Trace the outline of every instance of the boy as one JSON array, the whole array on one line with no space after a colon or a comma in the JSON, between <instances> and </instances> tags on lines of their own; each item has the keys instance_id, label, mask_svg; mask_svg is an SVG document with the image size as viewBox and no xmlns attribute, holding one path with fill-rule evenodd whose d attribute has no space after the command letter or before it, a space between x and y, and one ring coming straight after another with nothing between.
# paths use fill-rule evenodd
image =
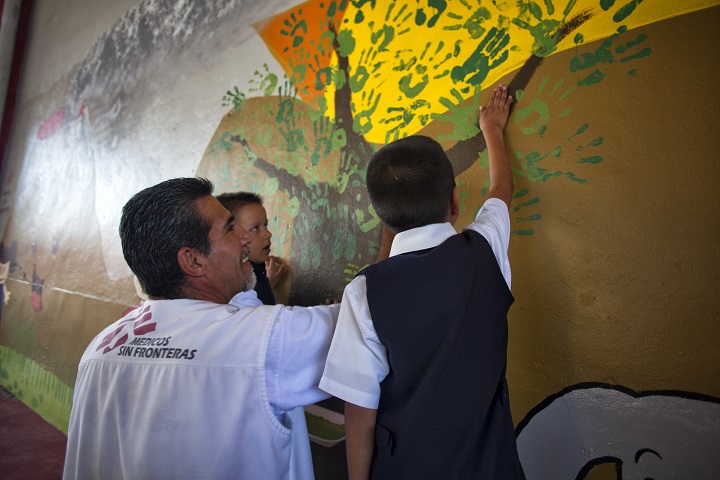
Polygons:
<instances>
[{"instance_id":1,"label":"boy","mask_svg":"<svg viewBox=\"0 0 720 480\"><path fill-rule=\"evenodd\" d=\"M329 393L346 401L345 414L348 467L351 479L384 478L401 479L520 479L525 478L519 463L505 377L507 336L507 311L513 301L507 252L509 240L509 208L514 184L506 155L503 134L512 101L505 86L495 88L487 106L480 108L480 127L486 140L489 157L490 188L487 199L473 223L457 235L452 225L459 215L460 205L452 167L440 144L426 137L412 136L384 146L372 158L367 171L368 192L374 209L394 236L389 258L365 269L345 288L341 311L320 387Z\"/></svg>"},{"instance_id":2,"label":"boy","mask_svg":"<svg viewBox=\"0 0 720 480\"><path fill-rule=\"evenodd\" d=\"M259 195L249 192L222 193L216 197L224 207L234 215L242 227L249 233L253 240L250 246L250 258L257 280L255 290L261 302L267 305L276 305L273 289L279 282L285 271L285 265L276 257L270 255L272 234L267 227L268 223L266 211L262 204L262 199Z\"/></svg>"}]
</instances>

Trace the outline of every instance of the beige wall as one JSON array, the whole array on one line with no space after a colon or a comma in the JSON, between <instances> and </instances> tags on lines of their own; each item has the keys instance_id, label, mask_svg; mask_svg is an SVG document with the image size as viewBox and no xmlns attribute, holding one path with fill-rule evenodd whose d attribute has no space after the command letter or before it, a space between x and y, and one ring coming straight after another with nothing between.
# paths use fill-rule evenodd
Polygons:
<instances>
[{"instance_id":1,"label":"beige wall","mask_svg":"<svg viewBox=\"0 0 720 480\"><path fill-rule=\"evenodd\" d=\"M519 390L542 394L577 382L598 381L621 384L637 390L677 389L700 392L720 397L718 334L718 293L720 289L720 225L714 218L720 202L717 123L718 65L702 52L702 45L713 45L720 37L712 25L718 18L718 8L649 25L637 31L645 34L653 54L641 61L605 65L606 78L584 92L579 89L566 98L574 110L570 116L547 123L560 134L551 138L526 135L511 136L511 149L548 151L560 144L564 154L554 163L560 168L571 167L569 160L590 151L603 157L602 164L571 165L588 183L576 184L565 179L531 183L518 180L516 190L528 186L540 202L524 209L543 214L534 235L513 237L510 254L516 268L513 287L517 300L512 310L512 351ZM557 79L575 52L567 51L545 60L526 90L533 91L544 78ZM590 125L585 133L567 141L580 124ZM588 147L589 140L602 136L604 142L598 147ZM583 151L565 158L576 146L587 146ZM632 68L638 68L635 77L625 73ZM548 377L536 375L538 366Z\"/></svg>"},{"instance_id":2,"label":"beige wall","mask_svg":"<svg viewBox=\"0 0 720 480\"><path fill-rule=\"evenodd\" d=\"M119 250L116 230L121 206L136 190L173 176L206 175L216 183L218 192L249 188L265 195L276 254L290 261L292 272L280 297L304 304L340 293L347 279L371 259L378 231L364 193L362 170L366 156L350 161L347 155L384 144L391 126L402 125L392 104L416 116L398 131L438 137L453 154L464 210L458 225L469 220L481 203L487 171L473 153L475 133L444 118L443 95L471 122L477 100L469 76L456 85L458 98L438 80L416 96L391 86L394 53L406 44L399 35L378 60L386 85L370 76L365 88L354 92L351 113L358 120L381 93L400 100L377 107L356 127L363 135L312 160L321 139L343 118L345 127L354 120L334 110L332 86L297 96L261 91L274 80L284 89L289 58L297 65L314 34L311 26L300 48L282 51L284 39L270 20L273 14L288 15L298 2L199 2L194 16L173 15L166 2L36 1L11 145L3 166L3 199L11 207L5 217L1 262L9 262L0 327L0 381L63 429L77 362L90 339L139 300ZM720 396L719 303L720 256L718 135L718 56L720 9L713 1L643 2L620 23L611 21L620 4L605 13L597 1L578 1L571 15L587 6L595 15L567 35L559 50L541 60L531 77L523 68L534 48L533 37L506 18L508 60L488 70L483 87L502 81L522 88L505 135L516 176L511 247L515 301L510 314L509 381L523 460L533 477L573 478L583 468L601 476L600 455L626 460L626 474L640 448L662 449L665 471L706 476L720 468L709 452L717 451ZM367 4L364 24L350 5L343 24L353 26L357 49L350 56L351 73L363 65L363 30L371 13ZM240 111L222 97L235 85L247 97ZM552 437L566 457L561 462L540 448ZM335 66L332 48L319 53L316 67ZM483 36L463 39L461 55L469 56ZM561 447L568 438L587 447L585 454ZM400 74L412 74L411 86L422 80L423 70L413 66ZM311 20L321 15L318 2L302 6ZM292 149L286 138L291 126L303 140ZM437 23L448 21L447 12L470 15L453 2ZM278 120L282 105L293 105L293 116ZM441 39L416 26L416 38ZM692 451L657 438L680 438ZM231 137L248 139L253 155ZM650 435L637 425L650 424L660 434ZM143 18L154 34L142 37ZM482 2L497 19L494 2ZM327 98L325 118L317 113Z\"/></svg>"}]
</instances>

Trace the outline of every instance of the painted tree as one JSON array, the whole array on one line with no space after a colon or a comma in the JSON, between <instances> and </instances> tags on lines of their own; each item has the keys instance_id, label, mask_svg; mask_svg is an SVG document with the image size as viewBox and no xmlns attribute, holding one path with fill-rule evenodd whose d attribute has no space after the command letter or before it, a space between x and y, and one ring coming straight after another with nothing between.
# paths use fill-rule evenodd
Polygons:
<instances>
[{"instance_id":1,"label":"painted tree","mask_svg":"<svg viewBox=\"0 0 720 480\"><path fill-rule=\"evenodd\" d=\"M265 23L259 30L287 71L283 81L265 69L256 71L256 81L249 85L249 93L262 93L261 97L248 97L236 86L223 99L233 107L221 124L198 173L212 177L223 190L249 189L247 177L260 170L274 183L269 192L282 192L290 201L285 205L272 205L292 220L291 270L299 281L293 282L290 304L321 304L328 296L338 296L347 282L361 268L374 260L381 226L367 199L364 177L367 161L378 146L411 133L429 133L445 145L457 176L478 162L482 167L486 144L476 125L477 107L481 87L508 71L515 70L509 91L519 100L515 119L522 133L544 135L550 112L540 90L530 102L524 92L537 67L570 35L593 18L596 10L577 8L576 0L565 2L562 9L556 9L551 0L545 0L542 6L532 1L479 3L475 8L467 2L386 2L341 0L325 2L308 2ZM584 180L570 170L542 166L562 156L562 145L550 152L515 153L514 173L530 182L562 177L581 184ZM581 71L616 59L600 51L579 57L572 68ZM523 206L538 203L523 187L516 194ZM563 89L560 81L551 88L568 96L578 85ZM596 164L603 160L596 154L576 163ZM609 38L610 44L627 29L621 28ZM588 145L595 148L603 143L599 136ZM593 71L585 81L587 87L597 75ZM613 6L601 0L598 11ZM579 45L584 39L578 32L573 41ZM529 234L533 229L517 229L514 233ZM588 127L580 126L577 133L583 133ZM515 35L525 35L516 43Z\"/></svg>"}]
</instances>

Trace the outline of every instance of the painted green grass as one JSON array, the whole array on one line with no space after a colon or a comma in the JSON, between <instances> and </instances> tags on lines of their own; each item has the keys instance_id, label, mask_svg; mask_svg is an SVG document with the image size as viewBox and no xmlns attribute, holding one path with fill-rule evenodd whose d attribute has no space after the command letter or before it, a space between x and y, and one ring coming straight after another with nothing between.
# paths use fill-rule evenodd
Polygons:
<instances>
[{"instance_id":1,"label":"painted green grass","mask_svg":"<svg viewBox=\"0 0 720 480\"><path fill-rule=\"evenodd\" d=\"M68 426L72 400L73 389L28 357L11 349L6 346L0 345L0 384L51 424L67 435Z\"/></svg>"}]
</instances>

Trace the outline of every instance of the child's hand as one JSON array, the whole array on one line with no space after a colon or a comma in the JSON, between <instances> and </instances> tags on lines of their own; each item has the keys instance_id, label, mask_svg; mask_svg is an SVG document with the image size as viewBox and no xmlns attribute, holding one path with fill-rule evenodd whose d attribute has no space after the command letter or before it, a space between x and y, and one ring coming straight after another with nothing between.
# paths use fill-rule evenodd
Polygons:
<instances>
[{"instance_id":1,"label":"child's hand","mask_svg":"<svg viewBox=\"0 0 720 480\"><path fill-rule=\"evenodd\" d=\"M505 128L509 114L510 107L513 101L512 96L508 96L507 86L499 85L493 90L487 106L480 106L479 125L484 134L493 129L498 129L502 131Z\"/></svg>"},{"instance_id":2,"label":"child's hand","mask_svg":"<svg viewBox=\"0 0 720 480\"><path fill-rule=\"evenodd\" d=\"M270 284L271 288L275 288L282 278L284 274L286 269L286 265L282 263L280 259L274 256L269 256L265 263L268 280Z\"/></svg>"}]
</instances>

